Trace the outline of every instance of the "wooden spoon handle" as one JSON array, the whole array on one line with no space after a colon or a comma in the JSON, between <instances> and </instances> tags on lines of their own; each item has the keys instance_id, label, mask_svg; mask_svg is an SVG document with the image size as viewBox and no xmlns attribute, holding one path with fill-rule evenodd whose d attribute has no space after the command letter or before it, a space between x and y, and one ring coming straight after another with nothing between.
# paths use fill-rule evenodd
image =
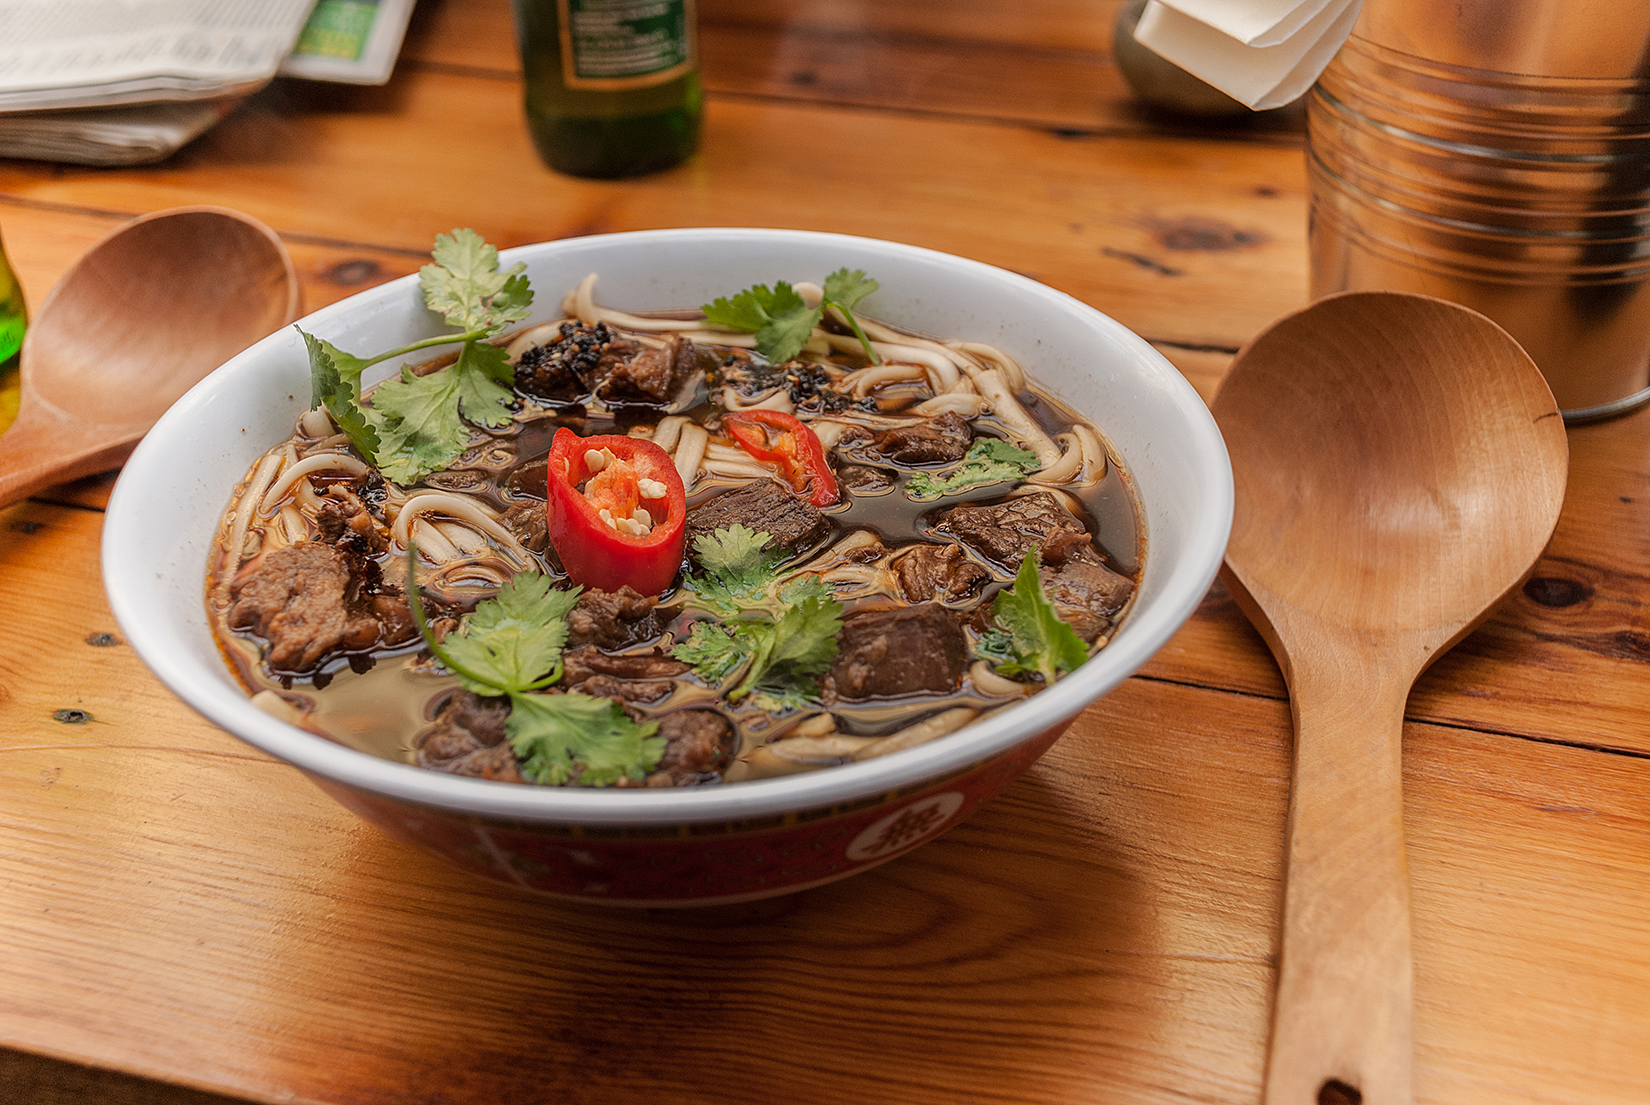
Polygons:
<instances>
[{"instance_id":1,"label":"wooden spoon handle","mask_svg":"<svg viewBox=\"0 0 1650 1105\"><path fill-rule=\"evenodd\" d=\"M54 485L121 465L143 432L143 427L86 425L63 414L45 403L25 404L13 425L0 436L0 507L4 507Z\"/></svg>"},{"instance_id":2,"label":"wooden spoon handle","mask_svg":"<svg viewBox=\"0 0 1650 1105\"><path fill-rule=\"evenodd\" d=\"M1403 712L1411 681L1359 670L1356 649L1324 649L1315 658L1349 661L1303 672L1298 662L1290 684L1297 738L1289 816L1285 906L1279 977L1265 1095L1266 1105L1407 1105L1412 1101L1412 964L1410 944L1410 895L1402 827L1401 752Z\"/></svg>"}]
</instances>

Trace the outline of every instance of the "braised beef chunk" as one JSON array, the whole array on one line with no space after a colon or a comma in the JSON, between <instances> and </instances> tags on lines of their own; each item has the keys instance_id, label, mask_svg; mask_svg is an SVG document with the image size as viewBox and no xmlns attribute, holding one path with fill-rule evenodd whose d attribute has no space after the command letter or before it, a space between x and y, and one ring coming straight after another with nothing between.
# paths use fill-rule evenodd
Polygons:
<instances>
[{"instance_id":1,"label":"braised beef chunk","mask_svg":"<svg viewBox=\"0 0 1650 1105\"><path fill-rule=\"evenodd\" d=\"M900 465L931 465L955 462L964 457L972 441L972 433L966 421L953 411L882 431L868 448L869 452Z\"/></svg>"},{"instance_id":2,"label":"braised beef chunk","mask_svg":"<svg viewBox=\"0 0 1650 1105\"><path fill-rule=\"evenodd\" d=\"M1041 569L1040 578L1056 613L1086 641L1090 641L1110 627L1113 616L1126 604L1134 589L1133 581L1098 563L1073 559L1057 570Z\"/></svg>"},{"instance_id":3,"label":"braised beef chunk","mask_svg":"<svg viewBox=\"0 0 1650 1105\"><path fill-rule=\"evenodd\" d=\"M691 554L696 538L737 523L753 530L770 534L768 548L785 550L794 554L817 544L831 532L832 524L829 518L809 503L797 497L786 485L772 479L755 481L706 501L689 510L686 520L686 545Z\"/></svg>"},{"instance_id":4,"label":"braised beef chunk","mask_svg":"<svg viewBox=\"0 0 1650 1105\"><path fill-rule=\"evenodd\" d=\"M835 474L839 483L855 492L870 492L883 490L892 486L894 479L892 474L882 469L866 465L852 464L845 464L835 468Z\"/></svg>"},{"instance_id":5,"label":"braised beef chunk","mask_svg":"<svg viewBox=\"0 0 1650 1105\"><path fill-rule=\"evenodd\" d=\"M343 546L347 552L363 557L381 554L387 547L387 539L378 527L366 503L349 487L341 484L328 488L316 518L320 539L325 543Z\"/></svg>"},{"instance_id":6,"label":"braised beef chunk","mask_svg":"<svg viewBox=\"0 0 1650 1105\"><path fill-rule=\"evenodd\" d=\"M1040 579L1059 616L1086 640L1091 640L1110 627L1112 619L1128 601L1134 590L1134 582L1104 565L1100 556L1087 535L1059 529L1050 535L1041 552Z\"/></svg>"},{"instance_id":7,"label":"braised beef chunk","mask_svg":"<svg viewBox=\"0 0 1650 1105\"><path fill-rule=\"evenodd\" d=\"M616 363L601 390L601 398L607 403L667 404L674 398L686 380L699 371L698 347L677 335L670 335L663 348L642 347L633 355Z\"/></svg>"},{"instance_id":8,"label":"braised beef chunk","mask_svg":"<svg viewBox=\"0 0 1650 1105\"><path fill-rule=\"evenodd\" d=\"M616 338L602 322L593 327L570 321L562 324L557 338L551 342L530 348L521 355L515 367L515 390L532 399L554 403L573 402L589 396L599 381L603 357L610 352Z\"/></svg>"},{"instance_id":9,"label":"braised beef chunk","mask_svg":"<svg viewBox=\"0 0 1650 1105\"><path fill-rule=\"evenodd\" d=\"M548 494L548 459L541 459L523 464L511 471L505 482L506 489L514 496L533 498L542 501L546 499Z\"/></svg>"},{"instance_id":10,"label":"braised beef chunk","mask_svg":"<svg viewBox=\"0 0 1650 1105\"><path fill-rule=\"evenodd\" d=\"M671 680L687 672L688 666L665 655L656 649L646 653L606 654L593 645L586 645L565 651L562 658L564 666L563 685L574 686L596 676L606 676L622 680Z\"/></svg>"},{"instance_id":11,"label":"braised beef chunk","mask_svg":"<svg viewBox=\"0 0 1650 1105\"><path fill-rule=\"evenodd\" d=\"M594 674L588 677L577 687L582 693L595 697L620 699L627 703L651 704L668 697L674 686L672 682L665 680L644 680L620 679L607 675Z\"/></svg>"},{"instance_id":12,"label":"braised beef chunk","mask_svg":"<svg viewBox=\"0 0 1650 1105\"><path fill-rule=\"evenodd\" d=\"M642 595L627 585L614 592L586 589L568 616L568 648L591 644L610 651L650 640L659 635L668 616L661 619L655 599Z\"/></svg>"},{"instance_id":13,"label":"braised beef chunk","mask_svg":"<svg viewBox=\"0 0 1650 1105\"><path fill-rule=\"evenodd\" d=\"M546 508L544 501L529 500L513 504L499 519L500 523L514 535L522 546L537 554L543 554L548 546L548 538Z\"/></svg>"},{"instance_id":14,"label":"braised beef chunk","mask_svg":"<svg viewBox=\"0 0 1650 1105\"><path fill-rule=\"evenodd\" d=\"M660 717L658 734L668 741L657 770L646 780L649 786L683 786L715 781L732 761L737 751L737 734L730 722L718 712L700 709L670 711Z\"/></svg>"},{"instance_id":15,"label":"braised beef chunk","mask_svg":"<svg viewBox=\"0 0 1650 1105\"><path fill-rule=\"evenodd\" d=\"M434 723L413 739L418 765L455 774L511 782L524 782L517 759L505 739L510 706L507 698L484 698L464 690L457 690L450 695L437 713Z\"/></svg>"},{"instance_id":16,"label":"braised beef chunk","mask_svg":"<svg viewBox=\"0 0 1650 1105\"><path fill-rule=\"evenodd\" d=\"M901 590L910 602L926 602L937 598L943 601L957 601L969 597L991 578L990 573L966 555L960 546L951 544L940 546L926 544L913 547L902 555L898 561L897 572Z\"/></svg>"},{"instance_id":17,"label":"braised beef chunk","mask_svg":"<svg viewBox=\"0 0 1650 1105\"><path fill-rule=\"evenodd\" d=\"M319 540L288 546L256 557L242 568L231 588L230 627L250 631L267 641L266 663L276 671L297 674L310 671L336 655L411 642L418 635L401 588L386 584L376 558L387 549L387 538L370 505L350 486L339 484L327 489L316 517Z\"/></svg>"},{"instance_id":18,"label":"braised beef chunk","mask_svg":"<svg viewBox=\"0 0 1650 1105\"><path fill-rule=\"evenodd\" d=\"M310 670L335 651L366 649L378 641L380 624L368 611L349 608L351 576L347 554L332 545L307 542L284 547L256 558L233 585L228 621L232 628L252 631L268 642L267 663L275 670L295 673Z\"/></svg>"},{"instance_id":19,"label":"braised beef chunk","mask_svg":"<svg viewBox=\"0 0 1650 1105\"><path fill-rule=\"evenodd\" d=\"M1080 535L1086 545L1088 538L1083 526L1048 492L1037 492L986 505L962 504L940 514L936 520L935 531L955 539L1008 572L1016 572L1032 545L1047 547L1051 536L1061 530ZM1093 559L1100 560L1096 551Z\"/></svg>"},{"instance_id":20,"label":"braised beef chunk","mask_svg":"<svg viewBox=\"0 0 1650 1105\"><path fill-rule=\"evenodd\" d=\"M896 696L919 692L948 692L959 686L965 664L965 641L958 619L952 612L931 602L912 606L855 612L843 619L837 657L821 683L826 693L846 700Z\"/></svg>"}]
</instances>

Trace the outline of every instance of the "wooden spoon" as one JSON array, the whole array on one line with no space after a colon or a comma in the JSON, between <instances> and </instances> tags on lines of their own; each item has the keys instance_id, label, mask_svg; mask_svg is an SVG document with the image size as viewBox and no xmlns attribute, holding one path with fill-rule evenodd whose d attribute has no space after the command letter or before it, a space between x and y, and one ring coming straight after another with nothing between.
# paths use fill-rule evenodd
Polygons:
<instances>
[{"instance_id":1,"label":"wooden spoon","mask_svg":"<svg viewBox=\"0 0 1650 1105\"><path fill-rule=\"evenodd\" d=\"M48 294L27 331L22 349L20 407L16 421L0 439L0 507L52 485L117 466L158 417L194 383L249 345L300 316L300 292L294 265L279 238L267 226L239 212L211 206L159 211L128 222L93 246Z\"/></svg>"},{"instance_id":2,"label":"wooden spoon","mask_svg":"<svg viewBox=\"0 0 1650 1105\"><path fill-rule=\"evenodd\" d=\"M1236 485L1235 519L1224 572L1234 596L1268 642L1288 683L1296 731L1281 956L1265 1097L1267 1105L1396 1105L1412 1101L1410 902L1402 829L1401 740L1405 706L1414 679L1527 576L1556 527L1567 479L1567 438L1553 397L1535 365L1510 336L1481 314L1428 296L1353 291L1326 298L1275 323L1240 350L1211 404L1230 451Z\"/></svg>"}]
</instances>

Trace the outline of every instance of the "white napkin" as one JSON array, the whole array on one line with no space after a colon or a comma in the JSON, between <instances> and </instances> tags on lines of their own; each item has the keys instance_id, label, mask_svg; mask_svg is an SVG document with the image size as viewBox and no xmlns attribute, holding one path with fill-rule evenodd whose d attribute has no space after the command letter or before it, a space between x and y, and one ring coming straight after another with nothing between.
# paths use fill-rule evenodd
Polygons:
<instances>
[{"instance_id":1,"label":"white napkin","mask_svg":"<svg viewBox=\"0 0 1650 1105\"><path fill-rule=\"evenodd\" d=\"M1175 64L1254 109L1263 110L1288 104L1306 91L1345 41L1361 9L1362 0L1150 0L1135 31L1136 39Z\"/></svg>"}]
</instances>

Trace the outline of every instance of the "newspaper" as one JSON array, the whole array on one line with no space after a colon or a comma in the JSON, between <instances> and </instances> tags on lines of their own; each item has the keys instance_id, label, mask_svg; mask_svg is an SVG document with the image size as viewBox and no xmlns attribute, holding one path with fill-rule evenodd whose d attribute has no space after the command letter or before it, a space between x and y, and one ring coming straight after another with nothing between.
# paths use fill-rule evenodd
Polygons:
<instances>
[{"instance_id":1,"label":"newspaper","mask_svg":"<svg viewBox=\"0 0 1650 1105\"><path fill-rule=\"evenodd\" d=\"M163 159L206 130L277 74L362 84L382 84L390 78L415 0L0 0L0 155L102 166L142 164Z\"/></svg>"},{"instance_id":2,"label":"newspaper","mask_svg":"<svg viewBox=\"0 0 1650 1105\"><path fill-rule=\"evenodd\" d=\"M0 149L9 157L64 162L104 167L143 164L162 160L210 128L239 103L238 98L131 105L57 111L0 113Z\"/></svg>"},{"instance_id":3,"label":"newspaper","mask_svg":"<svg viewBox=\"0 0 1650 1105\"><path fill-rule=\"evenodd\" d=\"M0 0L0 110L31 110L206 99L249 93L269 80L295 44L314 0Z\"/></svg>"},{"instance_id":4,"label":"newspaper","mask_svg":"<svg viewBox=\"0 0 1650 1105\"><path fill-rule=\"evenodd\" d=\"M380 85L389 81L414 5L414 0L317 0L290 56L281 65L279 71L282 76L346 83Z\"/></svg>"}]
</instances>

